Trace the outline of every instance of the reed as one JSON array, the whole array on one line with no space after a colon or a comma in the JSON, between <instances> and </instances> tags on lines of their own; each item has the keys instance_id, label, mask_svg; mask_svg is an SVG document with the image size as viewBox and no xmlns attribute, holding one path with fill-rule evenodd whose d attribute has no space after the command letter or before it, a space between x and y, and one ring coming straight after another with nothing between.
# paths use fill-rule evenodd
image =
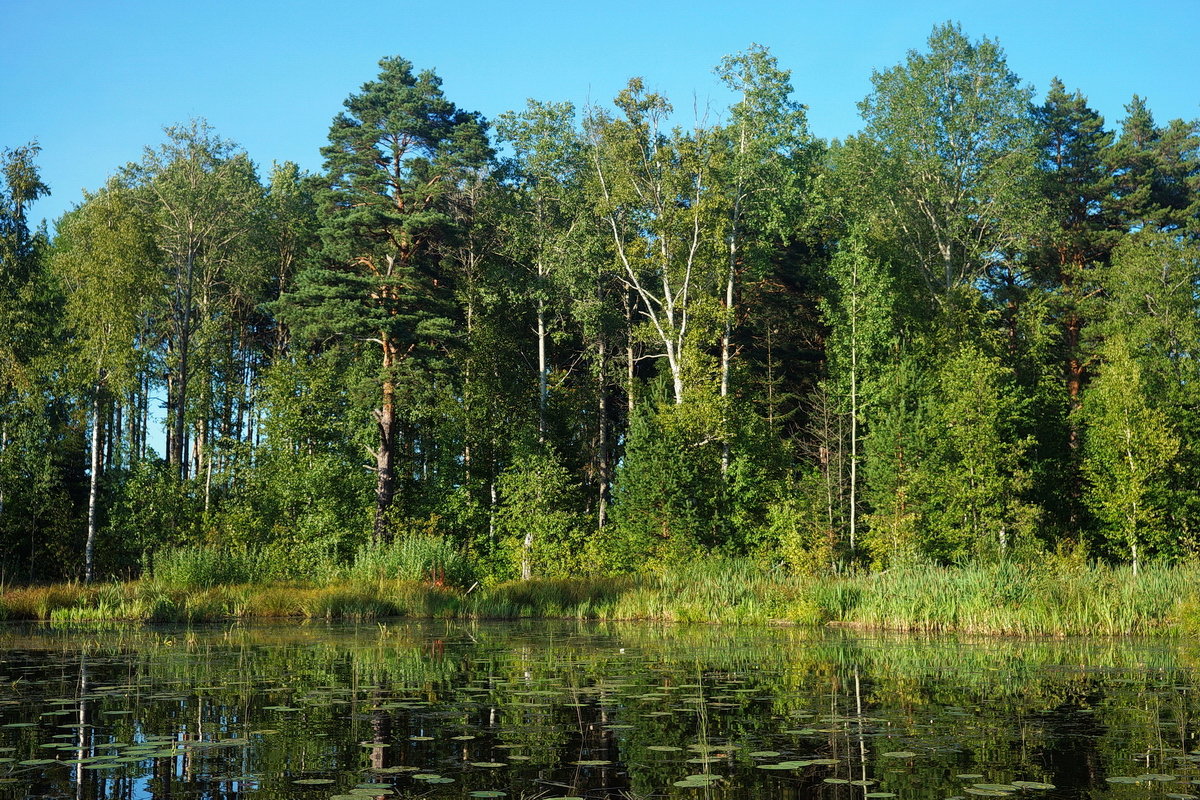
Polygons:
<instances>
[{"instance_id":1,"label":"reed","mask_svg":"<svg viewBox=\"0 0 1200 800\"><path fill-rule=\"evenodd\" d=\"M1139 571L1051 557L1037 564L1002 563L961 567L915 566L875 574L796 576L750 559L711 558L680 565L655 576L604 576L507 582L468 590L443 581L444 572L427 573L428 559L375 552L365 557L358 569L319 581L231 582L241 568L215 567L207 555L179 555L164 575L123 584L10 587L0 591L0 616L6 619L48 620L60 624L115 620L154 622L198 622L237 618L286 617L369 620L399 616L432 618L560 618L749 624L837 625L883 630L1024 635L1200 635L1200 565L1153 565ZM418 565L419 581L396 575L402 563ZM219 573L227 583L210 580Z\"/></svg>"}]
</instances>

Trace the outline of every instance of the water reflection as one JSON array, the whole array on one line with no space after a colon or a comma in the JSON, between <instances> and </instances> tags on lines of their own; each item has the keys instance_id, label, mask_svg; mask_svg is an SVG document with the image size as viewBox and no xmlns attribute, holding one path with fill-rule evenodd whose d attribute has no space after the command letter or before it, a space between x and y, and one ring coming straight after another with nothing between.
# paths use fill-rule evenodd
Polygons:
<instances>
[{"instance_id":1,"label":"water reflection","mask_svg":"<svg viewBox=\"0 0 1200 800\"><path fill-rule=\"evenodd\" d=\"M361 627L287 624L249 627L64 629L9 627L0 632L0 797L148 798L557 797L816 798L827 800L1080 797L1193 799L1200 780L1200 755L1195 754L1196 648L1188 643L1109 640L984 640L856 635L839 631L557 624L467 624L443 622Z\"/></svg>"}]
</instances>

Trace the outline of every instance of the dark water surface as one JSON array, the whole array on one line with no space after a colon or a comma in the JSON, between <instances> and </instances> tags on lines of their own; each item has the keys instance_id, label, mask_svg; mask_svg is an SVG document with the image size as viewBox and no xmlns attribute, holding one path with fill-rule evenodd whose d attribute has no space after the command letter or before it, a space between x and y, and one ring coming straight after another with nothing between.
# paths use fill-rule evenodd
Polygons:
<instances>
[{"instance_id":1,"label":"dark water surface","mask_svg":"<svg viewBox=\"0 0 1200 800\"><path fill-rule=\"evenodd\" d=\"M830 800L1009 797L1019 800L1085 797L1191 800L1200 790L1200 745L1196 741L1198 645L1186 641L1042 640L919 638L804 630L533 623L398 622L380 625L281 624L245 627L64 629L0 627L0 797L149 798L512 797L816 798Z\"/></svg>"}]
</instances>

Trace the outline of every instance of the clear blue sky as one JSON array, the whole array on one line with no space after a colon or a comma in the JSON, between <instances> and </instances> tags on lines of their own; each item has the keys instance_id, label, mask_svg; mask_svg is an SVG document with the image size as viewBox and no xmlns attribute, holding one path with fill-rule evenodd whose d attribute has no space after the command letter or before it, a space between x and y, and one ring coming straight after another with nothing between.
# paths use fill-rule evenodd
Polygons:
<instances>
[{"instance_id":1,"label":"clear blue sky","mask_svg":"<svg viewBox=\"0 0 1200 800\"><path fill-rule=\"evenodd\" d=\"M843 137L859 128L856 105L869 91L871 69L893 66L911 49L921 49L934 24L956 19L971 38L995 37L1007 51L1010 68L1043 93L1053 75L1080 89L1114 127L1132 93L1146 96L1157 120L1200 118L1200 0L1018 0L1006 2L752 0L748 2L613 0L538 2L367 0L344 2L230 0L0 0L0 148L39 140L41 170L54 195L31 209L34 216L55 219L122 165L162 139L161 127L202 115L224 136L242 144L265 171L273 161L292 160L313 171L320 167L319 149L344 98L375 75L378 58L395 54L437 71L452 102L490 117L524 104L526 98L605 103L635 74L669 97L690 119L693 102L721 109L727 101L711 71L721 57L756 42L768 46L792 75L798 101L808 104L812 131L823 138Z\"/></svg>"}]
</instances>

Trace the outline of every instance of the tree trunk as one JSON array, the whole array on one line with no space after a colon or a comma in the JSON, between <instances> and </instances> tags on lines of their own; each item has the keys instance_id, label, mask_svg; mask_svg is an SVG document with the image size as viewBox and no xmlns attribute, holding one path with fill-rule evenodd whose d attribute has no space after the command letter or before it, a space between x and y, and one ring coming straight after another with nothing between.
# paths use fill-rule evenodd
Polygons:
<instances>
[{"instance_id":1,"label":"tree trunk","mask_svg":"<svg viewBox=\"0 0 1200 800\"><path fill-rule=\"evenodd\" d=\"M537 303L538 372L538 384L539 388L538 403L538 436L539 444L544 444L546 431L546 413L548 402L548 368L546 348L545 301L543 297L539 296ZM539 284L543 279L542 270L539 265L538 271Z\"/></svg>"},{"instance_id":2,"label":"tree trunk","mask_svg":"<svg viewBox=\"0 0 1200 800\"><path fill-rule=\"evenodd\" d=\"M849 507L849 547L852 558L856 551L857 529L857 477L858 455L858 428L857 424L858 410L857 379L857 349L855 345L852 349L850 444L851 449L850 466Z\"/></svg>"},{"instance_id":3,"label":"tree trunk","mask_svg":"<svg viewBox=\"0 0 1200 800\"><path fill-rule=\"evenodd\" d=\"M106 470L111 469L120 457L120 433L122 429L123 412L122 403L116 398L110 407L108 430L112 432L106 439L105 456L104 466Z\"/></svg>"},{"instance_id":4,"label":"tree trunk","mask_svg":"<svg viewBox=\"0 0 1200 800\"><path fill-rule=\"evenodd\" d=\"M394 345L385 338L383 346L383 361L384 375L381 407L376 412L379 439L378 448L375 452L377 481L376 486L376 502L373 531L373 540L378 544L391 542L388 514L393 501L395 448L397 425L395 409L395 386L393 372L396 358Z\"/></svg>"},{"instance_id":5,"label":"tree trunk","mask_svg":"<svg viewBox=\"0 0 1200 800\"><path fill-rule=\"evenodd\" d=\"M179 479L184 481L187 477L187 442L186 429L187 390L189 375L190 336L193 278L195 262L195 253L190 248L185 260L183 296L176 310L177 317L176 321L179 351L179 364L175 380L174 417L172 421L174 433L174 451L168 454L168 461L176 468Z\"/></svg>"},{"instance_id":6,"label":"tree trunk","mask_svg":"<svg viewBox=\"0 0 1200 800\"><path fill-rule=\"evenodd\" d=\"M165 443L165 455L169 465L177 470L177 466L180 456L175 431L174 419L177 400L177 377L174 371L168 370L165 377L167 395L166 400ZM148 405L144 410L143 421L148 423Z\"/></svg>"},{"instance_id":7,"label":"tree trunk","mask_svg":"<svg viewBox=\"0 0 1200 800\"><path fill-rule=\"evenodd\" d=\"M857 476L858 454L858 433L857 420L859 412L858 405L858 342L857 338L858 290L858 260L854 259L852 282L854 289L851 296L851 306L850 321L851 331L850 354L850 389L851 409L850 442L851 453L850 466L849 505L849 549L852 559L856 550L857 528Z\"/></svg>"},{"instance_id":8,"label":"tree trunk","mask_svg":"<svg viewBox=\"0 0 1200 800\"><path fill-rule=\"evenodd\" d=\"M521 580L526 581L530 580L532 576L531 563L531 550L533 542L533 528L527 526L525 534L523 538L522 547L521 574Z\"/></svg>"},{"instance_id":9,"label":"tree trunk","mask_svg":"<svg viewBox=\"0 0 1200 800\"><path fill-rule=\"evenodd\" d=\"M7 448L7 420L0 427L0 455L2 455ZM5 499L4 486L0 481L0 513L3 513Z\"/></svg>"},{"instance_id":10,"label":"tree trunk","mask_svg":"<svg viewBox=\"0 0 1200 800\"><path fill-rule=\"evenodd\" d=\"M738 229L737 225L738 207L735 203L733 229L729 239L729 256L727 269L725 293L725 316L721 342L720 397L725 400L730 394L731 345L733 324L737 254L737 245ZM722 444L721 471L723 475L728 471L730 456L730 445L727 437ZM722 415L728 414L728 407L722 406Z\"/></svg>"},{"instance_id":11,"label":"tree trunk","mask_svg":"<svg viewBox=\"0 0 1200 800\"><path fill-rule=\"evenodd\" d=\"M597 466L596 474L597 490L598 529L602 531L606 523L608 492L608 417L607 388L605 380L606 358L606 349L603 336L598 343L598 401Z\"/></svg>"},{"instance_id":12,"label":"tree trunk","mask_svg":"<svg viewBox=\"0 0 1200 800\"><path fill-rule=\"evenodd\" d=\"M683 401L684 387L682 372L682 353L676 349L673 342L666 342L666 349L668 364L671 372L674 398L675 405L682 405Z\"/></svg>"},{"instance_id":13,"label":"tree trunk","mask_svg":"<svg viewBox=\"0 0 1200 800\"><path fill-rule=\"evenodd\" d=\"M94 576L94 555L97 527L97 514L98 488L102 449L101 386L98 381L95 386L92 407L92 425L88 512L87 534L84 557L84 583L90 584Z\"/></svg>"},{"instance_id":14,"label":"tree trunk","mask_svg":"<svg viewBox=\"0 0 1200 800\"><path fill-rule=\"evenodd\" d=\"M624 304L626 328L626 388L629 417L632 421L635 404L634 377L635 369L635 352L633 330L633 299L628 292L624 292Z\"/></svg>"}]
</instances>

